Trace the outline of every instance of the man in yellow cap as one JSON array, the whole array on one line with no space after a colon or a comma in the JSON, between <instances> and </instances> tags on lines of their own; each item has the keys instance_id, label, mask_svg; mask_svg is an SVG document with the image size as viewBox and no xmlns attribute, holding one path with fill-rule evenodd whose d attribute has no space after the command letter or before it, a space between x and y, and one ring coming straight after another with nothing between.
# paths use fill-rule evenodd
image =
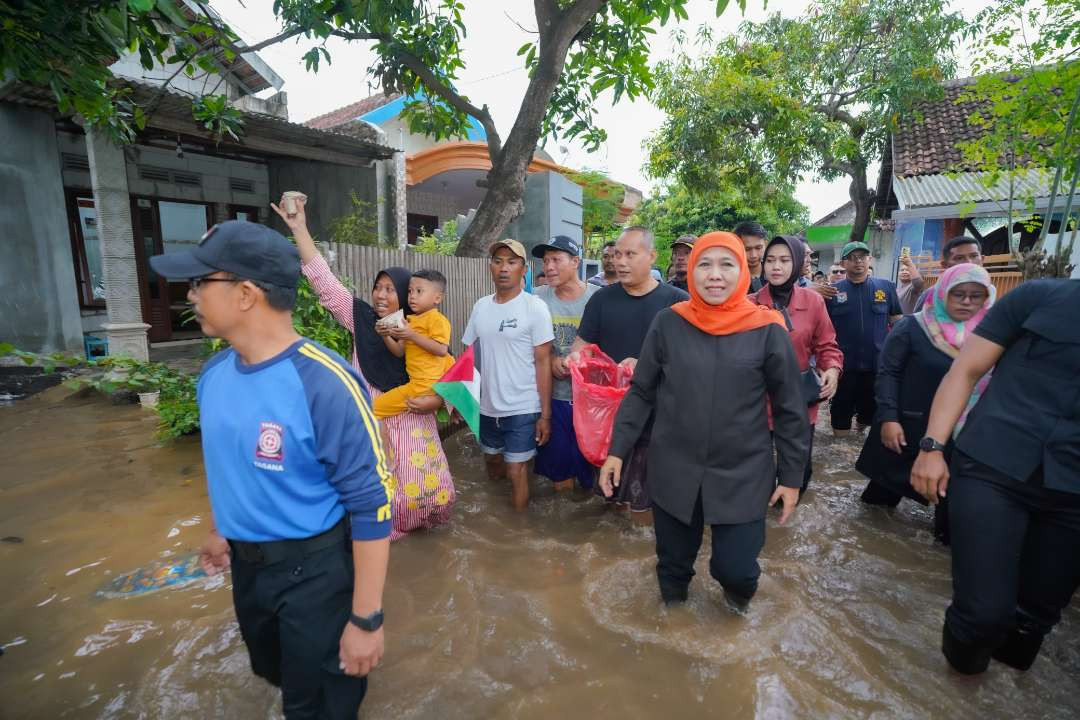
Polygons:
<instances>
[{"instance_id":1,"label":"man in yellow cap","mask_svg":"<svg viewBox=\"0 0 1080 720\"><path fill-rule=\"evenodd\" d=\"M513 507L523 511L529 502L528 461L535 456L537 446L547 442L550 432L552 383L551 364L552 342L554 338L551 315L545 303L523 289L523 279L528 269L526 250L519 241L508 239L493 243L489 249L490 267L495 293L481 298L475 303L462 339L464 345L473 346L481 380L480 403L480 444L485 457L489 480L500 480L507 476L511 481Z\"/></svg>"}]
</instances>

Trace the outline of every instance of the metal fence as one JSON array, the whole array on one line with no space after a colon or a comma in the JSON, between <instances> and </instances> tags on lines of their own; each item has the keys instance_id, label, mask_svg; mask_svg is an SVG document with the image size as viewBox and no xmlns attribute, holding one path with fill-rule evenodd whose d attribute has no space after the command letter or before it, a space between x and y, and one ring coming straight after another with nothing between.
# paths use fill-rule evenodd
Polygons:
<instances>
[{"instance_id":1,"label":"metal fence","mask_svg":"<svg viewBox=\"0 0 1080 720\"><path fill-rule=\"evenodd\" d=\"M380 270L392 266L401 266L414 271L422 269L439 270L447 279L447 288L440 310L450 321L452 329L450 351L457 357L463 350L461 338L473 306L477 299L494 291L488 261L482 258L465 258L425 254L372 247L332 243L329 264L337 276L351 284L358 296L370 301L370 291Z\"/></svg>"}]
</instances>

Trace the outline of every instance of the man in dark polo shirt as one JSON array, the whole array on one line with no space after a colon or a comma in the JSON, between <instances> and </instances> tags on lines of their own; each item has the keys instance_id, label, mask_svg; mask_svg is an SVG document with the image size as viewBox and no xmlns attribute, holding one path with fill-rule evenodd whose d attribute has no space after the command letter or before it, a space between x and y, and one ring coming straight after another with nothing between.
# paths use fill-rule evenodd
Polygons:
<instances>
[{"instance_id":1,"label":"man in dark polo shirt","mask_svg":"<svg viewBox=\"0 0 1080 720\"><path fill-rule=\"evenodd\" d=\"M572 363L585 344L595 344L614 361L632 369L635 365L649 327L658 312L690 297L687 293L669 284L656 280L650 272L656 257L653 233L646 228L635 226L624 229L616 244L615 261L619 282L608 286L595 293L586 305L569 358ZM651 502L645 482L645 461L648 445L647 429L624 464L623 479L616 495L604 500L629 509L635 522L651 524ZM597 486L596 493L603 497Z\"/></svg>"},{"instance_id":2,"label":"man in dark polo shirt","mask_svg":"<svg viewBox=\"0 0 1080 720\"><path fill-rule=\"evenodd\" d=\"M188 298L206 335L226 339L230 345L207 362L198 384L203 453L214 526L201 551L203 567L212 575L231 567L235 611L254 673L281 688L285 718L355 718L366 691L366 674L378 664L384 650L381 603L388 559L393 479L387 468L377 424L359 374L339 355L297 334L291 322L301 262L296 248L278 232L253 222L229 221L212 227L192 251L151 257L150 264L161 277L191 280Z\"/></svg>"},{"instance_id":3,"label":"man in dark polo shirt","mask_svg":"<svg viewBox=\"0 0 1080 720\"><path fill-rule=\"evenodd\" d=\"M834 284L837 294L825 303L836 332L838 344L844 355L844 368L831 404L831 425L835 436L845 436L851 433L853 415L857 415L859 425L866 428L872 423L876 408L874 389L879 354L890 326L903 316L895 286L891 281L869 276L869 247L863 242L849 242L842 248L841 259L846 271L846 278Z\"/></svg>"}]
</instances>

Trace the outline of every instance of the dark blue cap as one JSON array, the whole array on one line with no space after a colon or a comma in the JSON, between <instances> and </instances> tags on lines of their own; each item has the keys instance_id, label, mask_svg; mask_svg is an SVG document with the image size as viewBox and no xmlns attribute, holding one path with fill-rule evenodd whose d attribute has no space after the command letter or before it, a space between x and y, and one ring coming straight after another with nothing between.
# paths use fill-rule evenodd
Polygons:
<instances>
[{"instance_id":1,"label":"dark blue cap","mask_svg":"<svg viewBox=\"0 0 1080 720\"><path fill-rule=\"evenodd\" d=\"M551 238L549 243L536 245L531 252L533 257L541 259L543 258L547 249L553 249L569 253L574 256L581 256L581 249L577 242L565 235L558 235Z\"/></svg>"},{"instance_id":2,"label":"dark blue cap","mask_svg":"<svg viewBox=\"0 0 1080 720\"><path fill-rule=\"evenodd\" d=\"M211 227L193 250L153 256L148 260L155 273L170 279L190 279L205 276L218 271L228 272L239 278L263 282L286 288L297 287L300 271L300 258L297 248L281 234L269 227L248 221L230 220Z\"/></svg>"}]
</instances>

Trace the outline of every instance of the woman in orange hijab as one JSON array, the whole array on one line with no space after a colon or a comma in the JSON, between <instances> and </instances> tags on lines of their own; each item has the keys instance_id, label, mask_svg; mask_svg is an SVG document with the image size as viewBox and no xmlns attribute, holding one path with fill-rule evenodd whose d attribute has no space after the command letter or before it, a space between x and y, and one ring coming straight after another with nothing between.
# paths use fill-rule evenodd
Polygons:
<instances>
[{"instance_id":1,"label":"woman in orange hijab","mask_svg":"<svg viewBox=\"0 0 1080 720\"><path fill-rule=\"evenodd\" d=\"M609 456L600 471L600 488L608 496L618 484L623 463L652 414L656 413L648 459L648 483L651 488L658 560L657 573L661 595L665 603L685 602L705 524L712 526L711 575L720 583L730 607L744 612L757 588L760 571L757 559L764 544L766 507L782 502L781 524L788 519L797 502L808 451L808 423L798 364L781 314L754 304L746 295L750 282L742 242L733 233L713 232L699 238L690 257L688 283L691 298L657 314L647 335L629 389L617 413ZM765 399L770 400L774 418L774 438L770 438ZM773 442L779 456L779 473L774 462Z\"/></svg>"}]
</instances>

